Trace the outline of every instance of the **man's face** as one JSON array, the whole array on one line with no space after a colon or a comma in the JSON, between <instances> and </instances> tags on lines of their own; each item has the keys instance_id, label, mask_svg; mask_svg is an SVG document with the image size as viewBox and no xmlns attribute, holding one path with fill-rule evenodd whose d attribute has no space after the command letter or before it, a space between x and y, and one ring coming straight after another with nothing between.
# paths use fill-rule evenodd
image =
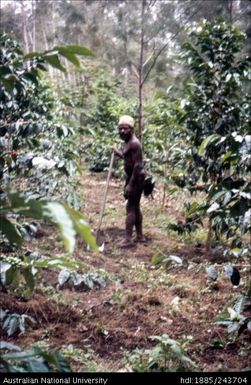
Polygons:
<instances>
[{"instance_id":1,"label":"man's face","mask_svg":"<svg viewBox=\"0 0 251 385\"><path fill-rule=\"evenodd\" d=\"M119 134L120 138L126 142L128 142L130 138L132 133L132 128L128 125L124 124L119 126Z\"/></svg>"}]
</instances>

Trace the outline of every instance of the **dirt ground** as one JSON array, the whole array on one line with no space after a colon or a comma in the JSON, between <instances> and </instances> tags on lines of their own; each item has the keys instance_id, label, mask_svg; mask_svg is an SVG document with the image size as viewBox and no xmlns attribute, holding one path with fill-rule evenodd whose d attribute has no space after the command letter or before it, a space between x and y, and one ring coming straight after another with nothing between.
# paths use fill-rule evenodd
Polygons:
<instances>
[{"instance_id":1,"label":"dirt ground","mask_svg":"<svg viewBox=\"0 0 251 385\"><path fill-rule=\"evenodd\" d=\"M97 362L96 370L120 371L127 370L123 358L125 351L130 352L137 348L141 349L151 348L157 344L148 337L166 335L178 341L187 336L192 336L192 340L186 346L186 353L197 365L194 370L205 371L239 371L251 366L250 335L245 331L238 339L234 333L228 335L226 327L214 324L215 317L233 303L234 299L245 292L249 279L247 261L241 260L236 265L242 273L240 285L234 289L229 279L223 273L223 263L228 262L219 255L206 252L203 241L206 236L206 230L198 235L197 239L179 236L165 229L166 219L173 220L182 218L182 198L168 197L163 207L162 202L162 190L157 188L154 200L142 198L142 205L146 241L127 249L120 248L119 244L124 234L125 206L122 195L122 183L113 178L110 184L107 202L100 235L99 243L104 245L104 251L96 254L88 250L83 242L78 239L78 246L72 258L86 263L91 271L106 271L108 278L106 287L87 291L77 291L69 288L59 289L57 280L58 271L54 269L44 270L39 273L38 285L31 296L25 298L19 293L1 292L1 308L27 314L35 318L37 323L24 333L8 337L3 330L0 338L26 348L38 343L43 343L51 348L60 350L67 345L77 352L92 352L89 360ZM106 174L87 174L80 182L80 190L84 199L82 209L95 232L106 183ZM30 246L40 245L43 255L51 256L62 251L60 242L52 226L41 225L37 238L30 242ZM159 253L178 256L184 260L182 265L173 264L156 266L152 263L152 257ZM215 263L220 274L216 283L210 282L205 271L205 266ZM73 367L75 371L85 370L85 363L72 358ZM251 310L246 307L245 314Z\"/></svg>"}]
</instances>

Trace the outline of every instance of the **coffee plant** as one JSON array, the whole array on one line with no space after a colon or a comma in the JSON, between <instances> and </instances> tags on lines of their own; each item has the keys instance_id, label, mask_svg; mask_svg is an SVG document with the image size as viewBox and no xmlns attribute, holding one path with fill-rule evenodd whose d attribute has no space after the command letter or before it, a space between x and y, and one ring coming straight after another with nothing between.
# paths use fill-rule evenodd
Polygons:
<instances>
[{"instance_id":1,"label":"coffee plant","mask_svg":"<svg viewBox=\"0 0 251 385\"><path fill-rule=\"evenodd\" d=\"M180 342L170 338L168 335L165 334L160 336L153 336L149 337L152 341L157 341L157 345L151 349L136 349L129 354L125 354L125 358L130 367L133 372L170 372L189 371L195 368L196 366L195 362L188 357L186 353L186 345L191 340L190 336L183 338Z\"/></svg>"},{"instance_id":2,"label":"coffee plant","mask_svg":"<svg viewBox=\"0 0 251 385\"><path fill-rule=\"evenodd\" d=\"M191 26L187 32L188 40L183 46L183 57L191 74L184 90L185 97L181 102L183 113L180 119L183 129L179 134L182 142L186 144L186 156L181 147L177 161L180 171L173 179L181 187L187 187L192 193L203 186L206 196L206 201L201 205L196 203L188 207L187 223L194 222L195 216L199 218L209 217L210 228L218 239L224 235L230 241L230 249L239 250L239 255L247 253L247 249L242 245L246 235L250 230L250 182L248 176L251 163L251 137L249 133L250 99L249 87L250 73L250 59L241 55L245 40L245 35L236 28L223 22L216 24L203 20Z\"/></svg>"},{"instance_id":3,"label":"coffee plant","mask_svg":"<svg viewBox=\"0 0 251 385\"><path fill-rule=\"evenodd\" d=\"M90 91L95 97L92 105L85 118L85 128L84 132L88 138L84 146L85 159L87 162L90 170L98 172L105 170L109 165L111 155L112 151L112 147L116 142L118 146L122 144L118 135L118 125L119 117L126 114L135 116L136 106L135 100L132 98L128 101L126 98L121 96L121 82L116 78L111 78L103 69L96 74L95 80L92 81L90 87Z\"/></svg>"},{"instance_id":4,"label":"coffee plant","mask_svg":"<svg viewBox=\"0 0 251 385\"><path fill-rule=\"evenodd\" d=\"M57 97L55 91L44 78L47 63L60 70L65 71L60 61L60 57L64 57L79 66L79 61L76 55L92 55L86 47L74 46L56 47L52 50L41 53L37 52L25 55L16 41L12 37L1 33L0 38L0 154L0 178L1 182L0 199L1 217L0 226L1 242L4 248L7 239L14 249L21 248L21 256L17 255L11 260L7 260L5 255L1 256L1 262L5 277L1 276L1 285L13 283L17 286L21 273L31 291L34 286L34 263L27 258L23 249L24 227L22 223L24 218L49 221L55 224L60 231L67 252L72 253L74 249L76 233L80 235L90 246L96 248L95 240L83 215L61 201L63 197L66 201L68 194L72 195L72 185L66 182L75 174L78 167L78 149L76 145L79 134L74 128L69 125L61 112L63 108L62 100ZM18 258L20 263L15 263ZM60 203L55 200L60 199Z\"/></svg>"},{"instance_id":5,"label":"coffee plant","mask_svg":"<svg viewBox=\"0 0 251 385\"><path fill-rule=\"evenodd\" d=\"M6 332L8 336L12 336L16 333L22 332L21 333L25 332L26 329L28 324L35 324L36 322L34 318L25 314L23 314L13 313L8 310L0 309L0 318L2 325L2 329Z\"/></svg>"},{"instance_id":6,"label":"coffee plant","mask_svg":"<svg viewBox=\"0 0 251 385\"><path fill-rule=\"evenodd\" d=\"M0 359L0 371L7 373L34 373L38 372L42 373L51 372L71 372L71 369L69 365L59 352L49 352L42 349L36 346L28 350L23 350L18 346L4 341L0 341L0 348L2 352Z\"/></svg>"}]
</instances>

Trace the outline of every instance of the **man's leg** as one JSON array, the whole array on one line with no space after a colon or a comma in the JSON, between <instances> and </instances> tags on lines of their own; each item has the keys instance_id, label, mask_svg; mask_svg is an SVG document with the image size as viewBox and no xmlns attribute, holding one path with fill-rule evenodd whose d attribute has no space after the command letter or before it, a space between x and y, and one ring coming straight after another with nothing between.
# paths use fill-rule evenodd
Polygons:
<instances>
[{"instance_id":1,"label":"man's leg","mask_svg":"<svg viewBox=\"0 0 251 385\"><path fill-rule=\"evenodd\" d=\"M136 241L141 242L144 240L143 234L142 227L143 218L142 213L140 209L140 200L142 195L144 179L143 179L141 180L140 180L136 191L135 194L135 217L136 237Z\"/></svg>"},{"instance_id":2,"label":"man's leg","mask_svg":"<svg viewBox=\"0 0 251 385\"><path fill-rule=\"evenodd\" d=\"M127 202L126 209L125 234L125 239L120 243L120 247L125 248L134 246L133 241L132 243L133 226L134 228L136 218L135 213L135 200L131 197L130 197Z\"/></svg>"},{"instance_id":3,"label":"man's leg","mask_svg":"<svg viewBox=\"0 0 251 385\"><path fill-rule=\"evenodd\" d=\"M137 208L136 206L136 217L135 221L136 233L136 241L143 241L143 236L142 225L143 217L140 208L139 204Z\"/></svg>"},{"instance_id":4,"label":"man's leg","mask_svg":"<svg viewBox=\"0 0 251 385\"><path fill-rule=\"evenodd\" d=\"M135 208L135 203L134 199L130 197L127 202L126 209L126 240L131 242L132 239L133 229L134 226L136 221Z\"/></svg>"}]
</instances>

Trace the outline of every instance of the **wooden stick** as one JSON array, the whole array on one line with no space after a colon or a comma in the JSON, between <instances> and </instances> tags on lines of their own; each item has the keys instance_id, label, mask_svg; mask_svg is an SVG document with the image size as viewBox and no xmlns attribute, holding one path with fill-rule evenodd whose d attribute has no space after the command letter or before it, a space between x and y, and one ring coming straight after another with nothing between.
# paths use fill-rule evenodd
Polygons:
<instances>
[{"instance_id":1,"label":"wooden stick","mask_svg":"<svg viewBox=\"0 0 251 385\"><path fill-rule=\"evenodd\" d=\"M114 152L113 150L111 157L110 162L107 179L106 184L106 188L104 197L101 210L100 213L99 221L96 233L96 238L98 244L98 239L101 226L104 212L107 196L109 184L110 179L112 171L114 160Z\"/></svg>"}]
</instances>

